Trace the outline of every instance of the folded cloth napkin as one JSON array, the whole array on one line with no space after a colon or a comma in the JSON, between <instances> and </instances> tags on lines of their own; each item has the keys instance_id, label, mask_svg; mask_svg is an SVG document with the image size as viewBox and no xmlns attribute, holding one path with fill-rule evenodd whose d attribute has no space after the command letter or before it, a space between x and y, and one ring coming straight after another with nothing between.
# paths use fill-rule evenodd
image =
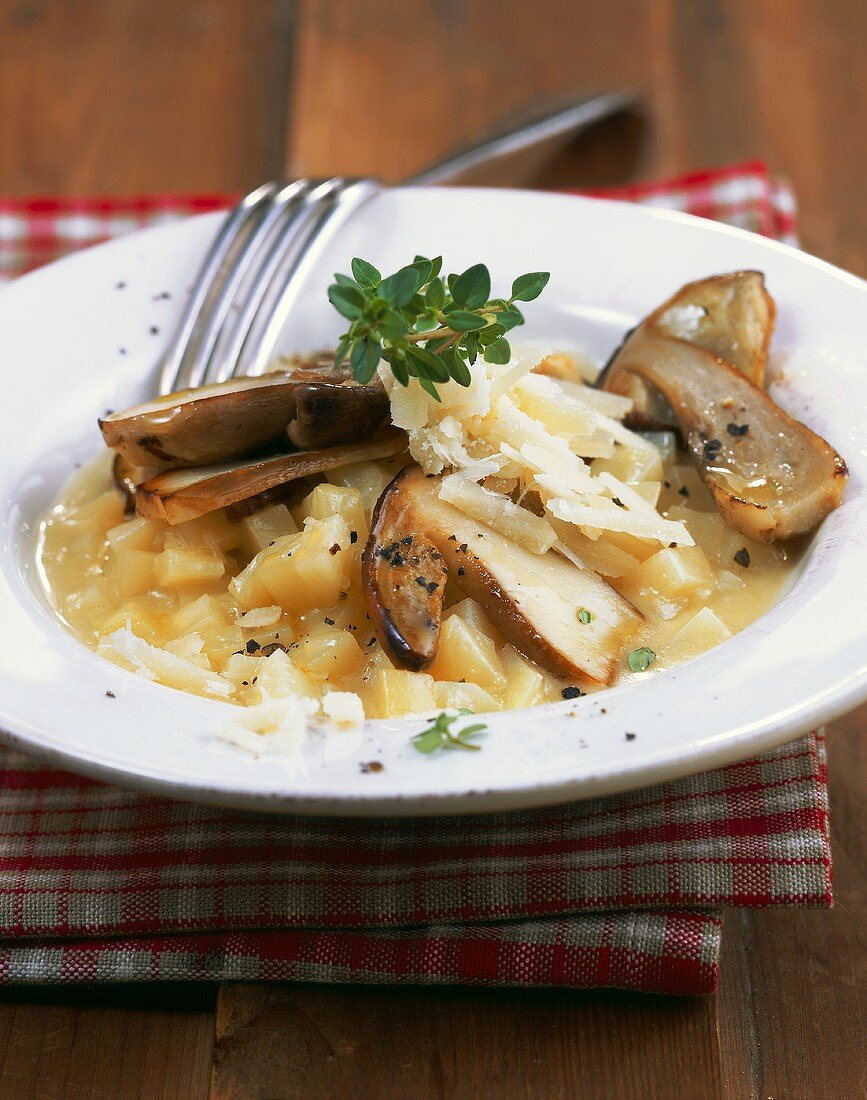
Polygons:
<instances>
[{"instance_id":1,"label":"folded cloth napkin","mask_svg":"<svg viewBox=\"0 0 867 1100\"><path fill-rule=\"evenodd\" d=\"M829 906L831 869L823 737L818 732L747 762L632 793L533 811L435 819L318 819L245 814L160 799L108 786L39 764L16 752L0 749L0 983L160 980L297 980L330 982L612 987L676 994L704 994L716 989L722 906ZM229 196L161 196L138 199L0 200L0 270L6 277L129 229L224 206ZM790 192L756 163L608 193L619 198L682 209L742 225L778 238L794 240L794 206Z\"/></svg>"}]
</instances>

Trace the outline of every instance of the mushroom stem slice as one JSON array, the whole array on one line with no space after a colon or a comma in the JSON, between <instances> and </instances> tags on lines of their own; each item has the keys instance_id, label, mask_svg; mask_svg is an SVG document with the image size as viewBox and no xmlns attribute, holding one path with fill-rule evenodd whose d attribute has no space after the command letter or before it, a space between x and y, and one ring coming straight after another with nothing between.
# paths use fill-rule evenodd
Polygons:
<instances>
[{"instance_id":1,"label":"mushroom stem slice","mask_svg":"<svg viewBox=\"0 0 867 1100\"><path fill-rule=\"evenodd\" d=\"M639 335L652 333L684 340L728 362L759 387L763 387L765 370L775 319L775 303L767 291L762 272L745 270L710 277L686 284L629 332L604 369L598 383L604 388L631 398L634 407L624 420L628 427L653 430L673 427L675 422L671 409L660 392L639 377L622 371L623 357L631 340Z\"/></svg>"},{"instance_id":2,"label":"mushroom stem slice","mask_svg":"<svg viewBox=\"0 0 867 1100\"><path fill-rule=\"evenodd\" d=\"M395 456L406 448L406 435L398 429L390 427L381 430L376 436L359 443L315 450L295 452L239 463L165 471L138 487L136 493L136 510L139 515L160 519L170 524L181 523L218 509L257 497L289 482L350 464Z\"/></svg>"},{"instance_id":3,"label":"mushroom stem slice","mask_svg":"<svg viewBox=\"0 0 867 1100\"><path fill-rule=\"evenodd\" d=\"M679 429L727 524L755 541L769 543L810 531L839 504L848 474L844 460L823 438L786 414L773 400L733 366L687 341L638 330L621 352L620 371L644 381L664 397L673 411Z\"/></svg>"},{"instance_id":4,"label":"mushroom stem slice","mask_svg":"<svg viewBox=\"0 0 867 1100\"><path fill-rule=\"evenodd\" d=\"M524 549L505 536L467 516L439 497L440 478L426 478L417 466L409 466L390 484L379 503L378 518L365 551L366 565L375 560L380 550L412 535L414 548L434 548L463 592L480 603L504 639L522 654L561 678L586 677L608 684L613 678L619 653L641 621L635 609L599 577L570 563L552 550L540 555ZM382 583L383 570L363 570L365 595L380 643L397 664L411 643L404 633L396 645L383 622L398 631L406 616L391 587ZM440 625L441 603L426 605L432 621L428 626L425 654L433 658ZM587 625L578 619L578 609L587 607L593 617Z\"/></svg>"},{"instance_id":5,"label":"mushroom stem slice","mask_svg":"<svg viewBox=\"0 0 867 1100\"><path fill-rule=\"evenodd\" d=\"M298 447L311 448L358 441L368 437L386 420L389 399L378 379L369 385L360 385L343 371L303 370L295 374L284 372L242 378L172 394L103 418L99 423L106 442L132 465L162 468L207 465L250 454L287 438Z\"/></svg>"}]
</instances>

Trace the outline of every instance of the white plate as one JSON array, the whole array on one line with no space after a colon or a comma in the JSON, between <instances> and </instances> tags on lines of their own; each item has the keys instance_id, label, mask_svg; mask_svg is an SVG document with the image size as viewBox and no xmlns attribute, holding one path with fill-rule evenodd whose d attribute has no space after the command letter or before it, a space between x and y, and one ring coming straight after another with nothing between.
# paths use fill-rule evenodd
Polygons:
<instances>
[{"instance_id":1,"label":"white plate","mask_svg":"<svg viewBox=\"0 0 867 1100\"><path fill-rule=\"evenodd\" d=\"M384 193L347 227L314 272L282 346L301 349L329 342L340 324L324 297L329 276L360 253L384 269L396 268L417 253L444 253L449 270L483 259L505 280L525 270L548 269L553 277L544 298L527 308L526 338L577 340L602 359L627 327L686 280L738 268L761 268L779 307L775 354L787 379L774 394L788 410L830 439L848 461L852 474L843 506L822 525L796 584L773 610L731 641L682 666L579 701L490 716L482 752L419 755L408 742L419 724L407 721L369 722L363 732L314 735L297 763L258 759L219 742L214 733L227 723L227 707L144 681L96 657L59 626L41 594L33 558L33 526L73 467L99 447L96 415L145 398L160 349L220 215L137 234L66 260L20 280L0 294L0 356L4 385L0 414L0 726L3 740L74 770L148 791L243 808L305 813L426 814L515 808L618 791L721 765L781 743L852 707L867 696L867 588L865 584L867 420L867 284L815 259L760 237L679 214L586 199L505 191L418 189ZM384 771L362 775L360 762L381 759Z\"/></svg>"}]
</instances>

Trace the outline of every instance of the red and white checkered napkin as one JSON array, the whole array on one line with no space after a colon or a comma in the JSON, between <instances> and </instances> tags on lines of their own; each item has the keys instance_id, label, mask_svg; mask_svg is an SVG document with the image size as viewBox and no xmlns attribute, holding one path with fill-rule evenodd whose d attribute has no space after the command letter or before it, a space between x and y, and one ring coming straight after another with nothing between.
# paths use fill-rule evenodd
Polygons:
<instances>
[{"instance_id":1,"label":"red and white checkered napkin","mask_svg":"<svg viewBox=\"0 0 867 1100\"><path fill-rule=\"evenodd\" d=\"M330 820L243 814L168 801L118 789L46 767L10 751L0 750L0 983L196 979L287 979L336 982L611 987L683 994L709 993L716 987L722 906L829 906L831 871L823 739L816 733L754 760L626 795L528 812L438 819ZM221 206L227 197L0 201L0 264L9 275L136 226ZM618 193L618 197L687 209L784 237L795 234L791 193L771 182L763 165L753 164Z\"/></svg>"}]
</instances>

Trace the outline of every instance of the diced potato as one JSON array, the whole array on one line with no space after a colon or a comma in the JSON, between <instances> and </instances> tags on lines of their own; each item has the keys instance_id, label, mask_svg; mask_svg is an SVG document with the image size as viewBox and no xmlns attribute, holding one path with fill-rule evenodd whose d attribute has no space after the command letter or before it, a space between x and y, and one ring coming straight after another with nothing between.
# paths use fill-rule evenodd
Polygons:
<instances>
[{"instance_id":1,"label":"diced potato","mask_svg":"<svg viewBox=\"0 0 867 1100\"><path fill-rule=\"evenodd\" d=\"M685 606L689 599L696 593L709 593L713 588L715 577L704 554L698 546L664 549L649 557L635 569L620 579L617 584L618 590L644 614L650 616L657 615L663 619L670 619Z\"/></svg>"},{"instance_id":2,"label":"diced potato","mask_svg":"<svg viewBox=\"0 0 867 1100\"><path fill-rule=\"evenodd\" d=\"M433 676L426 674L393 669L384 669L379 671L363 695L366 715L373 718L401 717L407 714L431 714L437 710Z\"/></svg>"},{"instance_id":3,"label":"diced potato","mask_svg":"<svg viewBox=\"0 0 867 1100\"><path fill-rule=\"evenodd\" d=\"M501 710L501 703L476 683L445 682L441 681L434 684L434 690L436 706L441 709L453 708L458 709L468 709L476 713Z\"/></svg>"},{"instance_id":4,"label":"diced potato","mask_svg":"<svg viewBox=\"0 0 867 1100\"><path fill-rule=\"evenodd\" d=\"M547 681L545 676L512 648L508 646L500 651L507 683L504 703L507 708L517 708L534 706L545 701Z\"/></svg>"},{"instance_id":5,"label":"diced potato","mask_svg":"<svg viewBox=\"0 0 867 1100\"><path fill-rule=\"evenodd\" d=\"M577 555L581 564L606 577L620 577L634 569L639 563L640 559L603 537L592 540L570 524L559 521L553 521L560 541Z\"/></svg>"},{"instance_id":6,"label":"diced potato","mask_svg":"<svg viewBox=\"0 0 867 1100\"><path fill-rule=\"evenodd\" d=\"M647 481L663 481L663 461L659 452L653 445L643 448L620 446L611 457L594 459L590 466L595 476L604 471L608 472L621 481L631 484Z\"/></svg>"},{"instance_id":7,"label":"diced potato","mask_svg":"<svg viewBox=\"0 0 867 1100\"><path fill-rule=\"evenodd\" d=\"M169 623L169 628L174 635L181 635L194 632L202 635L220 630L230 625L230 617L224 605L212 596L205 594L187 602L174 613Z\"/></svg>"},{"instance_id":8,"label":"diced potato","mask_svg":"<svg viewBox=\"0 0 867 1100\"><path fill-rule=\"evenodd\" d=\"M667 548L659 551L637 567L632 576L639 578L641 585L651 587L663 595L675 596L690 594L700 589L711 588L714 582L714 574L703 551L699 546Z\"/></svg>"},{"instance_id":9,"label":"diced potato","mask_svg":"<svg viewBox=\"0 0 867 1100\"><path fill-rule=\"evenodd\" d=\"M656 507L662 486L660 482L656 481L645 481L634 484L635 492L643 499L652 506Z\"/></svg>"},{"instance_id":10,"label":"diced potato","mask_svg":"<svg viewBox=\"0 0 867 1100\"><path fill-rule=\"evenodd\" d=\"M225 559L218 549L206 547L195 549L184 549L169 546L157 558L157 577L160 585L169 588L212 583L219 580L225 573Z\"/></svg>"},{"instance_id":11,"label":"diced potato","mask_svg":"<svg viewBox=\"0 0 867 1100\"><path fill-rule=\"evenodd\" d=\"M163 636L165 623L165 616L153 610L146 597L140 597L127 600L103 623L99 633L106 635L111 634L116 630L128 627L137 636L153 644L159 644Z\"/></svg>"},{"instance_id":12,"label":"diced potato","mask_svg":"<svg viewBox=\"0 0 867 1100\"><path fill-rule=\"evenodd\" d=\"M434 679L445 681L459 681L463 679L476 683L498 699L502 696L506 683L501 660L493 641L456 614L443 621L438 652L429 670Z\"/></svg>"},{"instance_id":13,"label":"diced potato","mask_svg":"<svg viewBox=\"0 0 867 1100\"><path fill-rule=\"evenodd\" d=\"M302 502L300 510L305 519L309 517L319 520L325 520L335 515L341 516L346 524L353 544L364 543L367 537L368 526L363 506L361 493L357 488L323 483L316 486ZM352 541L352 531L356 537Z\"/></svg>"},{"instance_id":14,"label":"diced potato","mask_svg":"<svg viewBox=\"0 0 867 1100\"><path fill-rule=\"evenodd\" d=\"M765 567L777 565L786 560L787 552L784 546L753 543L728 525L718 512L703 512L694 510L691 505L685 506L674 506L668 511L671 518L680 518L687 526L694 539L711 561L720 567L740 574L744 568L735 561L735 554L746 547L751 567Z\"/></svg>"},{"instance_id":15,"label":"diced potato","mask_svg":"<svg viewBox=\"0 0 867 1100\"><path fill-rule=\"evenodd\" d=\"M245 518L240 522L243 528L247 553L254 555L274 544L276 540L284 536L297 533L299 529L289 509L283 504L276 504L264 508Z\"/></svg>"},{"instance_id":16,"label":"diced potato","mask_svg":"<svg viewBox=\"0 0 867 1100\"><path fill-rule=\"evenodd\" d=\"M502 639L479 603L469 598L465 598L449 608L445 615L446 619L454 615L458 616L465 622L492 640L498 645L502 643Z\"/></svg>"},{"instance_id":17,"label":"diced potato","mask_svg":"<svg viewBox=\"0 0 867 1100\"><path fill-rule=\"evenodd\" d=\"M253 681L258 678L259 666L262 659L244 654L237 653L229 656L223 664L221 671L221 675L232 683L238 695L245 695L246 690L251 686Z\"/></svg>"},{"instance_id":18,"label":"diced potato","mask_svg":"<svg viewBox=\"0 0 867 1100\"><path fill-rule=\"evenodd\" d=\"M298 616L299 632L307 631L321 625L333 625L341 629L356 633L361 637L368 638L372 630L363 597L356 588L343 599L339 599L337 603L330 606L315 608Z\"/></svg>"},{"instance_id":19,"label":"diced potato","mask_svg":"<svg viewBox=\"0 0 867 1100\"><path fill-rule=\"evenodd\" d=\"M264 602L276 602L286 611L292 614L300 614L315 608L330 606L338 601L340 592L348 590L354 546L350 543L349 531L342 517L336 515L322 520L307 520L301 536L288 536L299 540L284 553L280 542L254 560L256 577L271 595L272 599Z\"/></svg>"},{"instance_id":20,"label":"diced potato","mask_svg":"<svg viewBox=\"0 0 867 1100\"><path fill-rule=\"evenodd\" d=\"M717 583L717 591L722 594L732 593L742 590L745 586L746 582L739 576L733 572L724 569L720 571Z\"/></svg>"},{"instance_id":21,"label":"diced potato","mask_svg":"<svg viewBox=\"0 0 867 1100\"><path fill-rule=\"evenodd\" d=\"M291 695L318 697L321 693L321 687L319 683L307 675L287 654L280 650L276 650L270 656L259 659L256 672L257 684L262 698L281 698Z\"/></svg>"},{"instance_id":22,"label":"diced potato","mask_svg":"<svg viewBox=\"0 0 867 1100\"><path fill-rule=\"evenodd\" d=\"M113 553L106 566L106 575L122 598L143 594L152 588L157 584L158 564L161 555L151 551L142 549L124 548Z\"/></svg>"},{"instance_id":23,"label":"diced potato","mask_svg":"<svg viewBox=\"0 0 867 1100\"><path fill-rule=\"evenodd\" d=\"M263 549L229 584L229 589L241 608L247 610L272 604L275 598L269 588L263 583L261 569L264 563L274 558L284 557L294 552L303 536L299 533L284 536L275 540L274 544ZM279 563L271 562L270 568L273 573Z\"/></svg>"},{"instance_id":24,"label":"diced potato","mask_svg":"<svg viewBox=\"0 0 867 1100\"><path fill-rule=\"evenodd\" d=\"M143 517L136 517L125 521L109 529L106 534L106 539L111 549L116 552L127 549L136 550L152 550L161 544L163 533L163 526Z\"/></svg>"},{"instance_id":25,"label":"diced potato","mask_svg":"<svg viewBox=\"0 0 867 1100\"><path fill-rule=\"evenodd\" d=\"M203 634L207 652L212 656L215 667L219 667L233 654L243 649L246 639L243 633L236 626L229 626Z\"/></svg>"},{"instance_id":26,"label":"diced potato","mask_svg":"<svg viewBox=\"0 0 867 1100\"><path fill-rule=\"evenodd\" d=\"M359 492L365 514L369 516L383 491L393 477L392 471L386 465L376 462L362 462L326 472L325 477L330 484L354 489Z\"/></svg>"},{"instance_id":27,"label":"diced potato","mask_svg":"<svg viewBox=\"0 0 867 1100\"><path fill-rule=\"evenodd\" d=\"M677 662L687 660L724 641L732 636L728 628L714 612L705 607L698 611L666 644L664 655L668 662Z\"/></svg>"},{"instance_id":28,"label":"diced potato","mask_svg":"<svg viewBox=\"0 0 867 1100\"><path fill-rule=\"evenodd\" d=\"M351 675L359 670L364 660L364 655L353 634L327 625L312 630L298 641L297 646L293 650L293 660L299 667L312 676L321 679L339 679Z\"/></svg>"},{"instance_id":29,"label":"diced potato","mask_svg":"<svg viewBox=\"0 0 867 1100\"><path fill-rule=\"evenodd\" d=\"M102 540L102 533L119 525L124 519L124 509L125 505L123 496L117 489L112 488L101 493L93 499L78 506L70 512L69 519L73 526L81 528L86 528L98 531Z\"/></svg>"},{"instance_id":30,"label":"diced potato","mask_svg":"<svg viewBox=\"0 0 867 1100\"><path fill-rule=\"evenodd\" d=\"M210 548L225 551L235 549L243 544L245 531L242 525L229 519L224 510L218 510L186 522L166 527L164 538L165 546L186 549Z\"/></svg>"}]
</instances>

